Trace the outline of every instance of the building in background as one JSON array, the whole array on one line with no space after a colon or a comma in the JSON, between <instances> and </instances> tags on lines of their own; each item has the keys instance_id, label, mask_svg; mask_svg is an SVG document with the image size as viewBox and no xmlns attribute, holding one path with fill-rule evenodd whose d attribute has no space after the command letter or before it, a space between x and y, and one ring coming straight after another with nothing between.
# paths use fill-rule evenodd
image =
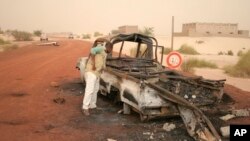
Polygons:
<instances>
[{"instance_id":1,"label":"building in background","mask_svg":"<svg viewBox=\"0 0 250 141\"><path fill-rule=\"evenodd\" d=\"M138 33L139 31L138 26L136 25L124 25L126 26L122 26L118 27L119 33L126 34L134 33Z\"/></svg>"},{"instance_id":2,"label":"building in background","mask_svg":"<svg viewBox=\"0 0 250 141\"><path fill-rule=\"evenodd\" d=\"M119 34L123 34L138 33L139 31L139 29L137 25L126 25L118 27L118 29L115 29L111 31L111 34L114 35Z\"/></svg>"},{"instance_id":3,"label":"building in background","mask_svg":"<svg viewBox=\"0 0 250 141\"><path fill-rule=\"evenodd\" d=\"M232 23L187 23L182 25L182 32L178 33L175 33L175 36L217 36L234 37L249 37L249 31L247 30L239 30L238 28L238 24Z\"/></svg>"}]
</instances>

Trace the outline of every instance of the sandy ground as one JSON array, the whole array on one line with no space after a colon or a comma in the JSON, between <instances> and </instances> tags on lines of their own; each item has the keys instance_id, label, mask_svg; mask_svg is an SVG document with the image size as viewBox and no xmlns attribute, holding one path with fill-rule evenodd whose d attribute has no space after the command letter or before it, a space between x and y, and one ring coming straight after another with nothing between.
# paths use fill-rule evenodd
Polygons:
<instances>
[{"instance_id":1,"label":"sandy ground","mask_svg":"<svg viewBox=\"0 0 250 141\"><path fill-rule=\"evenodd\" d=\"M218 80L222 79L226 79L226 83L232 85L245 91L249 91L250 93L250 79L240 78L235 77L231 77L227 75L222 71L224 70L218 69L210 69L202 68L204 69L198 68L200 69L196 68L195 70L195 74L198 75L205 77L203 78Z\"/></svg>"}]
</instances>

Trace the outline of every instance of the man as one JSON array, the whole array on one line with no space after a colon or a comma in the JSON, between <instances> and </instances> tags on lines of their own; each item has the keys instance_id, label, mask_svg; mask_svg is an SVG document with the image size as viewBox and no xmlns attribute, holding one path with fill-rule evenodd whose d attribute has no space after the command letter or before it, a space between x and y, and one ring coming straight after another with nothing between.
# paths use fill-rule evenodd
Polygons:
<instances>
[{"instance_id":1,"label":"man","mask_svg":"<svg viewBox=\"0 0 250 141\"><path fill-rule=\"evenodd\" d=\"M99 90L99 86L100 76L102 72L102 71L106 66L106 59L107 53L110 53L112 49L112 45L110 42L106 42L105 46L101 44L96 43L94 44L98 44L90 50L90 56L87 62L85 70L85 79L86 83L84 99L83 100L82 111L84 115L88 116L90 115L89 110L90 109L94 109L96 108L97 94Z\"/></svg>"}]
</instances>

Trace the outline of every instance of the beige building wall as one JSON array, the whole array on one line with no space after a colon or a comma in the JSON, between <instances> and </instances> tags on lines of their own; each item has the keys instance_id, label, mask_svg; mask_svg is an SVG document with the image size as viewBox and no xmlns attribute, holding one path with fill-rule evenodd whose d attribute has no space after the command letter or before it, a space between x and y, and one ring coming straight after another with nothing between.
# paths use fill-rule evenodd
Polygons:
<instances>
[{"instance_id":1,"label":"beige building wall","mask_svg":"<svg viewBox=\"0 0 250 141\"><path fill-rule=\"evenodd\" d=\"M137 33L139 32L138 26L131 26L125 25L127 26L122 26L118 27L119 32L124 34Z\"/></svg>"},{"instance_id":2,"label":"beige building wall","mask_svg":"<svg viewBox=\"0 0 250 141\"><path fill-rule=\"evenodd\" d=\"M238 24L226 23L186 23L188 24L183 24L181 33L177 33L174 35L185 36L220 36L237 37L249 37L249 31L245 30L238 30Z\"/></svg>"},{"instance_id":3,"label":"beige building wall","mask_svg":"<svg viewBox=\"0 0 250 141\"><path fill-rule=\"evenodd\" d=\"M247 30L239 30L238 33L239 36L247 37L246 36L248 37L249 35L249 31Z\"/></svg>"}]
</instances>

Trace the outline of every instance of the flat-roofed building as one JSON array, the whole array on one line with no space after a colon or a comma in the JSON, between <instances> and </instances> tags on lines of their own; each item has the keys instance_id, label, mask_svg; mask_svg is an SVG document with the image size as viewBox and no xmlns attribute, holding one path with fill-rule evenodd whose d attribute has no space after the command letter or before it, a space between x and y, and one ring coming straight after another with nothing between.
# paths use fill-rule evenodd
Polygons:
<instances>
[{"instance_id":1,"label":"flat-roofed building","mask_svg":"<svg viewBox=\"0 0 250 141\"><path fill-rule=\"evenodd\" d=\"M122 26L118 27L119 33L127 34L134 33L138 33L139 31L138 26L134 25L124 25L126 26Z\"/></svg>"},{"instance_id":2,"label":"flat-roofed building","mask_svg":"<svg viewBox=\"0 0 250 141\"><path fill-rule=\"evenodd\" d=\"M247 30L238 30L238 24L234 23L187 23L182 25L182 32L180 33L175 33L175 35L184 36L221 36L238 37L249 37L249 31Z\"/></svg>"}]
</instances>

